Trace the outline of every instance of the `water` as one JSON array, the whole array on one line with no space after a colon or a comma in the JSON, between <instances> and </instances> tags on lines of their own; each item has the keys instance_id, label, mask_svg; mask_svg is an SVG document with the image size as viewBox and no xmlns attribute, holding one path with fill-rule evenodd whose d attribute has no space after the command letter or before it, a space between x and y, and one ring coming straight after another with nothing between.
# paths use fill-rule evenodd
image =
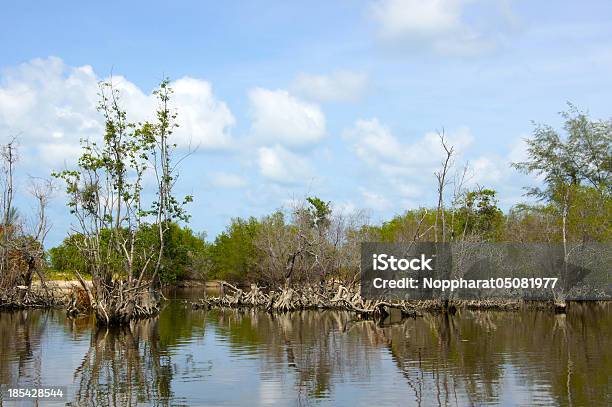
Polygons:
<instances>
[{"instance_id":1,"label":"water","mask_svg":"<svg viewBox=\"0 0 612 407\"><path fill-rule=\"evenodd\" d=\"M174 299L167 302L158 318L136 323L129 329L94 330L91 318L69 320L61 310L0 312L0 383L16 386L47 385L67 386L67 400L39 405L119 405L257 406L330 405L338 406L455 405L556 405L579 406L612 405L612 311L610 306L573 304L568 315L532 311L516 313L460 311L454 316L433 315L402 321L391 319L381 326L374 323L355 321L349 313L308 311L281 315L271 315L264 312L227 310L193 310L182 300ZM4 401L4 405L29 405L33 404Z\"/></svg>"}]
</instances>

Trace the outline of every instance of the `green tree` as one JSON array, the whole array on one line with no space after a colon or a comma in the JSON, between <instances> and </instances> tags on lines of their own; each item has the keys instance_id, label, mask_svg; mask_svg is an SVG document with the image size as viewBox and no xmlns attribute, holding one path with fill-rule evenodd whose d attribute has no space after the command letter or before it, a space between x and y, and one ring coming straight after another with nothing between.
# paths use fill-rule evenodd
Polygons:
<instances>
[{"instance_id":1,"label":"green tree","mask_svg":"<svg viewBox=\"0 0 612 407\"><path fill-rule=\"evenodd\" d=\"M326 202L317 197L308 197L307 201L311 206L306 210L312 219L313 226L320 230L324 230L330 223L330 216L332 212L331 207L331 202Z\"/></svg>"},{"instance_id":2,"label":"green tree","mask_svg":"<svg viewBox=\"0 0 612 407\"><path fill-rule=\"evenodd\" d=\"M207 255L208 246L206 242L196 235L188 228L173 222L169 224L165 239L164 250L159 273L161 282L165 284L171 284L183 279L196 278L203 278L207 270ZM84 254L79 250L85 237L80 234L75 234L66 239L59 245L49 250L51 268L57 271L76 272L83 274L92 274ZM137 244L134 250L145 250L150 247L159 245L159 237L157 225L144 225L136 234ZM109 259L109 264L114 264L114 273L122 274L122 259L109 248L111 232L105 229L100 235L101 241L101 252L108 256L115 256L113 260ZM143 264L135 264L136 267L142 268ZM146 277L151 278L150 272Z\"/></svg>"},{"instance_id":3,"label":"green tree","mask_svg":"<svg viewBox=\"0 0 612 407\"><path fill-rule=\"evenodd\" d=\"M105 129L101 142L82 140L82 152L77 169L63 171L53 175L65 182L70 212L76 217L78 231L84 237L80 249L92 274L93 290L81 280L82 288L86 291L98 321L104 324L125 324L135 317L150 316L158 311L160 278L159 274L164 256L165 241L173 220L184 220L188 218L182 206L172 193L177 168L172 158L173 146L171 137L176 127L175 114L168 105L172 91L165 79L154 93L158 101L155 122L131 123L120 103L120 95L110 82L101 83L99 110L104 115ZM138 232L150 222L158 229L158 239L149 247L139 246ZM145 173L155 174L156 188L151 191L156 198L150 207L143 199ZM101 237L103 233L109 233L107 245ZM120 259L121 263L118 271L115 259ZM189 196L183 200L183 204L192 200Z\"/></svg>"},{"instance_id":4,"label":"green tree","mask_svg":"<svg viewBox=\"0 0 612 407\"><path fill-rule=\"evenodd\" d=\"M69 272L71 273L78 272L82 274L91 274L87 267L87 263L84 257L78 248L79 244L74 241L79 239L83 240L83 236L79 234L75 234L68 237L59 245L50 249L49 250L49 260L51 269L60 272Z\"/></svg>"},{"instance_id":5,"label":"green tree","mask_svg":"<svg viewBox=\"0 0 612 407\"><path fill-rule=\"evenodd\" d=\"M254 241L261 227L261 223L255 217L251 217L247 219L237 218L233 218L230 224L225 231L219 234L208 250L209 256L212 263L210 274L210 278L221 279L236 282L240 282L244 281L249 277L253 277L258 257L258 252L255 246Z\"/></svg>"},{"instance_id":6,"label":"green tree","mask_svg":"<svg viewBox=\"0 0 612 407\"><path fill-rule=\"evenodd\" d=\"M572 235L572 231L583 230L582 239L587 240L591 233L582 215L588 214L596 223L598 218L610 229L610 201L612 193L612 120L591 120L588 115L569 103L569 110L560 114L565 120L563 128L565 132L563 136L551 126L536 123L532 139L527 139L527 148L528 159L522 162L512 163L514 167L523 172L544 177L545 188L536 187L528 189L528 194L536 196L552 205L561 224L561 239L565 246ZM600 238L608 233L599 231L594 234ZM597 208L597 212L593 213L592 208Z\"/></svg>"},{"instance_id":7,"label":"green tree","mask_svg":"<svg viewBox=\"0 0 612 407\"><path fill-rule=\"evenodd\" d=\"M498 201L496 197L496 191L489 189L478 189L476 190L467 192L463 200L463 204L456 212L452 218L454 222L452 232L452 236L453 240L460 240L468 235L483 240L499 240L503 237L505 217L498 205Z\"/></svg>"},{"instance_id":8,"label":"green tree","mask_svg":"<svg viewBox=\"0 0 612 407\"><path fill-rule=\"evenodd\" d=\"M192 278L202 278L206 272L204 260L207 255L207 247L206 242L194 234L192 230L187 227L180 227L177 223L173 222L167 226L164 240L163 253L160 263L159 275L162 283L167 284L173 284L180 280ZM146 225L137 233L138 241L138 246L142 249L155 245L159 245L159 229L154 225Z\"/></svg>"}]
</instances>

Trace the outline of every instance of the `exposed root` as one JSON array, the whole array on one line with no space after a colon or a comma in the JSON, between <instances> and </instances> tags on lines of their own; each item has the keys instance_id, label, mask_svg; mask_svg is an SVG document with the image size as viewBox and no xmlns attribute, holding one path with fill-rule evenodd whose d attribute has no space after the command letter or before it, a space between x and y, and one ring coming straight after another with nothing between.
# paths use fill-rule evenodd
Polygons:
<instances>
[{"instance_id":1,"label":"exposed root","mask_svg":"<svg viewBox=\"0 0 612 407\"><path fill-rule=\"evenodd\" d=\"M192 308L257 308L264 309L270 312L284 312L311 309L329 309L344 310L352 312L362 319L384 319L389 316L392 309L399 310L402 317L413 317L420 316L420 312L426 311L430 312L453 313L459 308L486 310L516 311L522 309L547 309L565 313L568 304L548 301L525 301L497 299L467 300L454 300L450 301L434 300L403 301L369 300L362 299L358 290L352 290L342 285L314 286L309 286L299 290L289 287L266 292L256 285L251 285L251 289L246 291L227 283L223 283L225 294L219 297L208 297L192 303Z\"/></svg>"},{"instance_id":2,"label":"exposed root","mask_svg":"<svg viewBox=\"0 0 612 407\"><path fill-rule=\"evenodd\" d=\"M73 316L92 310L98 323L108 326L125 324L134 319L148 318L157 315L160 309L160 300L159 291L152 288L149 282L141 285L120 280L113 281L109 284L100 281L97 287L95 285L89 286L78 273L76 275L81 287L74 286L68 303L67 314Z\"/></svg>"},{"instance_id":3,"label":"exposed root","mask_svg":"<svg viewBox=\"0 0 612 407\"><path fill-rule=\"evenodd\" d=\"M152 317L158 314L160 307L160 298L154 290L149 290L149 286L139 286L133 287L122 281L115 281L111 286L98 289L95 296L90 295L89 300L96 315L97 321L104 325L119 325L127 323L132 320Z\"/></svg>"},{"instance_id":4,"label":"exposed root","mask_svg":"<svg viewBox=\"0 0 612 407\"><path fill-rule=\"evenodd\" d=\"M242 308L260 308L272 312L285 312L309 309L328 309L345 310L353 312L363 319L385 319L390 313L390 309L399 309L403 317L415 317L420 315L410 303L403 301L396 302L363 300L357 291L352 291L341 285L336 291L330 287L312 286L299 290L288 287L278 290L265 293L256 285L252 285L250 290L247 292L224 282L224 288L229 288L230 292L220 297L208 297L192 303L192 308L214 308L219 307Z\"/></svg>"},{"instance_id":5,"label":"exposed root","mask_svg":"<svg viewBox=\"0 0 612 407\"><path fill-rule=\"evenodd\" d=\"M69 299L66 308L66 312L68 316L73 317L88 312L91 308L91 303L87 292L81 287L73 285L72 289L69 295Z\"/></svg>"},{"instance_id":6,"label":"exposed root","mask_svg":"<svg viewBox=\"0 0 612 407\"><path fill-rule=\"evenodd\" d=\"M16 286L14 287L0 290L0 309L42 308L63 306L66 302L66 297L61 291L47 288L43 289L24 286Z\"/></svg>"}]
</instances>

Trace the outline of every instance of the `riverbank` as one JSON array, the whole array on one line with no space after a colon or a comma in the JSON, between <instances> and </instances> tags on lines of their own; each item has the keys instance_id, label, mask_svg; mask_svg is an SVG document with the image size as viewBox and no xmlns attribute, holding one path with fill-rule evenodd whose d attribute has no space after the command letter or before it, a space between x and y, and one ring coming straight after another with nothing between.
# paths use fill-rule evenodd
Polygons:
<instances>
[{"instance_id":1,"label":"riverbank","mask_svg":"<svg viewBox=\"0 0 612 407\"><path fill-rule=\"evenodd\" d=\"M56 273L48 273L44 286L39 278L33 280L30 288L23 286L18 286L8 289L0 289L0 309L38 308L67 307L70 302L74 300L78 302L78 298L84 297L81 292L82 290L82 284L69 273ZM221 291L222 282L217 281L189 280L185 280L173 285L164 287L164 289L199 289L206 290ZM90 290L94 287L90 277L84 277L84 282Z\"/></svg>"},{"instance_id":2,"label":"riverbank","mask_svg":"<svg viewBox=\"0 0 612 407\"><path fill-rule=\"evenodd\" d=\"M224 289L221 295L208 297L190 302L193 309L228 308L250 308L280 313L293 311L310 310L341 310L353 313L360 319L385 319L393 312L397 313L402 317L415 317L420 316L425 312L439 312L454 313L460 308L474 310L484 310L517 311L525 309L551 310L557 313L565 313L569 306L568 302L508 300L496 299L443 301L443 300L398 301L380 300L364 300L360 295L358 289L350 289L341 285L330 285L324 288L319 286L303 287L299 289L287 288L264 292L257 285L252 285L247 291L227 283L222 283Z\"/></svg>"},{"instance_id":3,"label":"riverbank","mask_svg":"<svg viewBox=\"0 0 612 407\"><path fill-rule=\"evenodd\" d=\"M306 310L342 310L352 312L362 319L384 319L393 312L404 317L416 317L425 312L447 312L454 313L457 309L515 311L526 309L550 310L560 313L566 312L572 302L528 301L492 299L478 300L455 300L448 302L437 300L405 301L363 300L356 289L350 289L338 284L330 285L322 290L320 286L302 287L298 289L288 288L266 291L256 285L240 288L221 280L185 280L173 285L164 287L164 295L173 290L194 290L201 293L201 297L194 298L190 303L193 309L228 308L249 308L260 309L270 312L284 312ZM46 281L46 287L42 286L40 280L33 281L31 290L20 286L13 289L0 291L0 309L61 307L66 306L75 298L79 298L79 293L82 289L80 282L74 279L59 279ZM92 281L84 280L88 287L92 289Z\"/></svg>"}]
</instances>

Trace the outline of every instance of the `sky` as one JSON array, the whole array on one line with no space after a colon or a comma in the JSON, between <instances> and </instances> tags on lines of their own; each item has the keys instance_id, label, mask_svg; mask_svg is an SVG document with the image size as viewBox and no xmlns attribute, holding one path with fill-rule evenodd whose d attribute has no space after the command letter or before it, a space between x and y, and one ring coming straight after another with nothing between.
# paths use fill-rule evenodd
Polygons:
<instances>
[{"instance_id":1,"label":"sky","mask_svg":"<svg viewBox=\"0 0 612 407\"><path fill-rule=\"evenodd\" d=\"M518 173L509 164L526 158L524 139L532 133L534 121L562 128L560 113L570 101L596 118L609 119L612 88L612 2L607 1L433 0L250 1L36 2L3 2L0 17L0 140L4 145L13 135L19 137L18 205L26 218L34 206L27 193L29 177L48 177L51 171L72 167L79 154L79 139L101 137L103 120L96 110L98 82L112 77L130 118L136 121L150 119L155 106L151 92L164 77L171 78L179 127L175 135L179 154L198 147L183 163L175 193L193 195L190 228L214 238L234 217L261 216L307 196L317 195L345 214L364 209L375 223L414 207L435 205L435 173L444 157L436 135L442 130L457 152L455 170L469 166L468 186L497 189L500 206L505 209L525 199L523 188L538 181ZM72 226L63 194L59 188L52 200L49 215L53 224L47 244L58 244Z\"/></svg>"}]
</instances>

